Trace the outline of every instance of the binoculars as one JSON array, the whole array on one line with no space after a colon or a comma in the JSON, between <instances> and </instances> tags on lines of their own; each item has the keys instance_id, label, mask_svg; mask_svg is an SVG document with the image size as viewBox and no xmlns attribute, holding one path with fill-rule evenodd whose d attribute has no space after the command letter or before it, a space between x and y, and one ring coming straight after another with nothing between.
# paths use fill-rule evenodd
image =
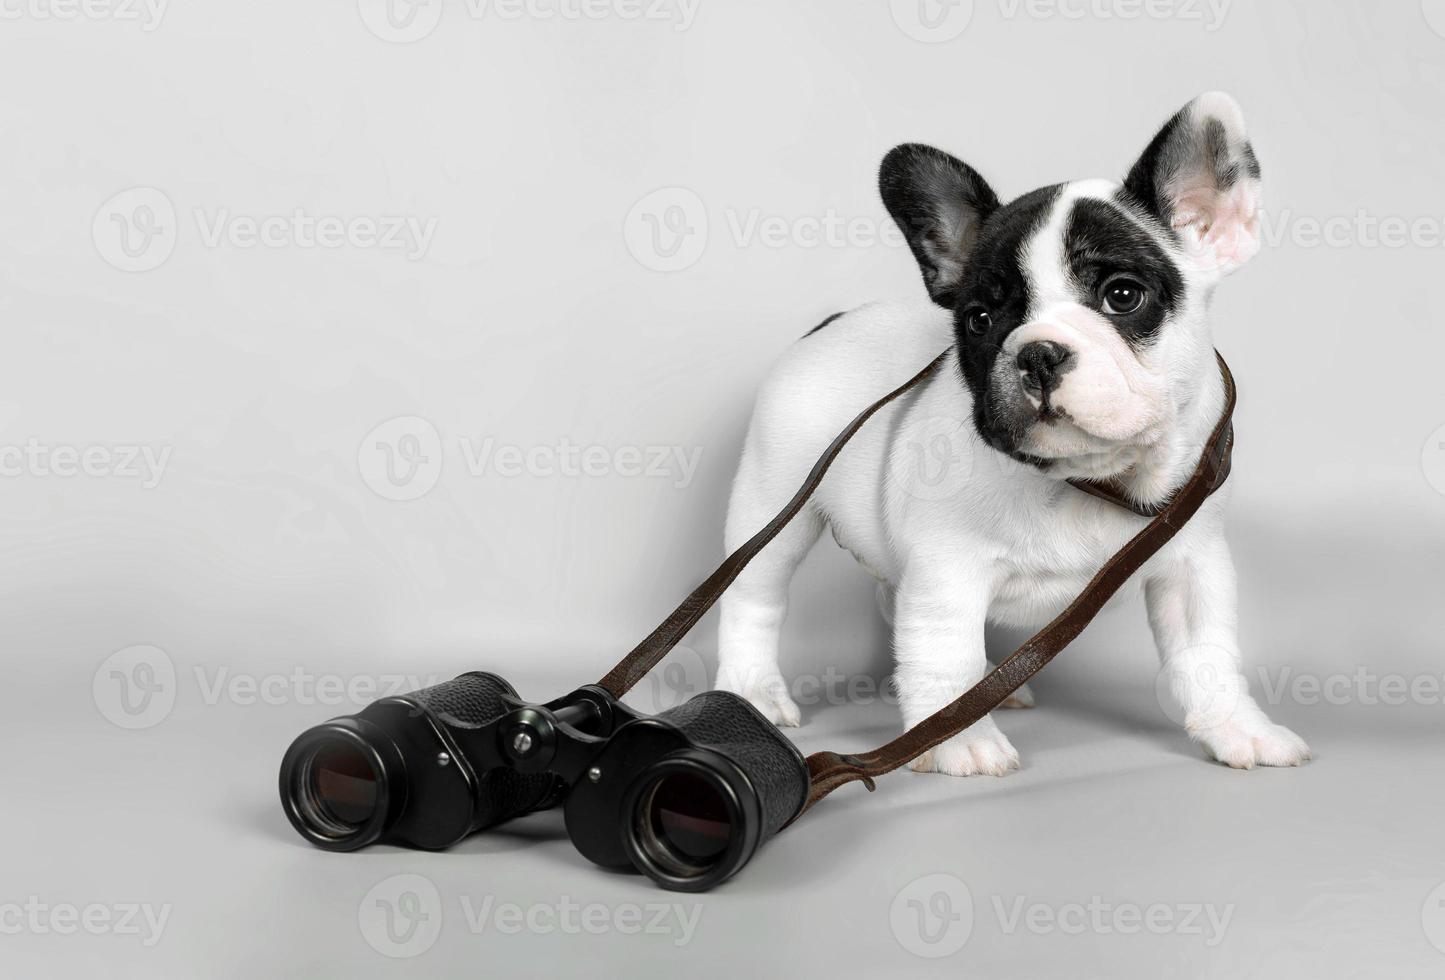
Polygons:
<instances>
[{"instance_id":1,"label":"binoculars","mask_svg":"<svg viewBox=\"0 0 1445 980\"><path fill-rule=\"evenodd\" d=\"M471 834L527 813L563 805L568 836L582 855L605 867L637 870L671 891L704 891L734 875L764 843L802 810L809 790L809 769L800 751L746 700L722 690L704 693L654 717L638 713L600 686L590 685L543 705L526 703L506 681L492 673L473 672L410 694L379 700L354 715L333 719L302 734L285 753L280 775L281 799L290 822L305 839L326 850L351 851L376 842L444 850Z\"/></svg>"}]
</instances>

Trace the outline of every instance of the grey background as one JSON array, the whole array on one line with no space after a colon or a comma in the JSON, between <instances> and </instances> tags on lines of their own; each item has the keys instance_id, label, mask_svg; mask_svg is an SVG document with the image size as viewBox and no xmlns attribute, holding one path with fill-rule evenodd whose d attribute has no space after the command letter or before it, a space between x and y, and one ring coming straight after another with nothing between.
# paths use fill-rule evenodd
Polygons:
<instances>
[{"instance_id":1,"label":"grey background","mask_svg":"<svg viewBox=\"0 0 1445 980\"><path fill-rule=\"evenodd\" d=\"M921 2L944 26L930 35L915 3L700 2L691 21L669 3L660 18L538 16L449 4L417 10L427 36L394 44L374 3L172 3L161 12L8 5L0 25L0 313L0 446L169 452L161 480L47 473L26 464L2 477L5 803L0 809L0 928L8 903L171 906L162 937L0 931L5 975L338 977L594 969L613 975L868 975L927 969L984 976L1438 976L1445 963L1439 790L1445 414L1439 383L1445 3L1043 4ZM719 559L723 508L753 389L778 352L829 312L921 289L906 248L854 239L810 245L809 221L883 228L873 168L894 142L927 140L967 158L1007 197L1059 179L1121 175L1165 117L1211 87L1241 100L1264 168L1270 247L1218 293L1215 328L1242 388L1232 531L1241 572L1243 637L1256 691L1319 755L1301 771L1232 772L1205 763L1156 702L1154 653L1136 607L1099 621L1038 683L1040 708L1001 719L1026 767L1001 781L891 775L875 794L841 791L722 890L693 900L582 865L553 817L536 818L439 856L384 849L345 858L312 851L291 834L274 800L274 766L294 733L354 705L319 704L286 678L362 683L492 666L538 697L596 677ZM785 648L789 676L886 674L888 636L868 578L828 544L801 571ZM206 244L211 221L293 214L436 223L423 256L380 247ZM1076 904L1206 906L1232 915L1220 943L1190 932L1005 927L1017 897L1059 915ZM375 950L371 889L396 874L421 874L437 888L435 945L395 960ZM439 435L430 492L408 501L378 479L375 427L397 417L423 418ZM889 703L843 694L806 706L803 749L876 744L898 726ZM595 902L608 922L598 936L535 925L514 935L471 931L460 901L491 898L536 911ZM601 446L600 475L469 473L462 439L528 451ZM673 272L637 243L655 203L690 202L692 264ZM140 271L125 271L107 201L136 187L123 204L167 202ZM666 703L699 687L716 643L711 617L644 703ZM690 935L625 935L618 909L674 900L700 915ZM701 457L693 477L625 475L627 453L658 446ZM134 681L137 658L161 670L151 707L127 716L112 668ZM938 874L953 875L953 919L928 919ZM753 217L802 226L772 245L745 234ZM1379 242L1373 224L1408 225L1403 241Z\"/></svg>"}]
</instances>

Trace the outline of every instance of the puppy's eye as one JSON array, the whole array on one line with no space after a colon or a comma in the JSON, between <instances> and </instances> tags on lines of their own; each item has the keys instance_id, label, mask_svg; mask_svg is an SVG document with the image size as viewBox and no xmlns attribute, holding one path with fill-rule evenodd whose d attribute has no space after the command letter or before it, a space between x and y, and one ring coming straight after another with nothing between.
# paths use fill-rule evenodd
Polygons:
<instances>
[{"instance_id":1,"label":"puppy's eye","mask_svg":"<svg viewBox=\"0 0 1445 980\"><path fill-rule=\"evenodd\" d=\"M1104 288L1102 305L1105 313L1112 315L1125 315L1137 312L1143 307L1147 294L1144 286L1135 280L1122 276L1109 281Z\"/></svg>"},{"instance_id":2,"label":"puppy's eye","mask_svg":"<svg viewBox=\"0 0 1445 980\"><path fill-rule=\"evenodd\" d=\"M991 318L988 312L981 308L973 308L965 313L965 326L968 333L974 336L982 336L991 328L992 324Z\"/></svg>"}]
</instances>

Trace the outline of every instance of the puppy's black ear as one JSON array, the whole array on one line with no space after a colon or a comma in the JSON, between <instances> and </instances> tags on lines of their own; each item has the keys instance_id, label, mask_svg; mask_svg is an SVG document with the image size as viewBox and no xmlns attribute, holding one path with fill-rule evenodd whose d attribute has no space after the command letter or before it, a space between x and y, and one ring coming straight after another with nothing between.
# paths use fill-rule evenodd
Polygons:
<instances>
[{"instance_id":1,"label":"puppy's black ear","mask_svg":"<svg viewBox=\"0 0 1445 980\"><path fill-rule=\"evenodd\" d=\"M922 144L903 144L890 151L881 163L879 179L881 196L889 212L904 235L922 271L931 298L940 305L952 310L967 257L976 241L982 222L1000 205L994 192L976 171L951 155Z\"/></svg>"},{"instance_id":2,"label":"puppy's black ear","mask_svg":"<svg viewBox=\"0 0 1445 980\"><path fill-rule=\"evenodd\" d=\"M1222 92L1209 92L1194 99L1164 125L1135 164L1123 184L1129 198L1177 236L1187 256L1203 271L1223 276L1242 265L1260 249L1261 170L1246 134L1243 112L1233 98Z\"/></svg>"}]
</instances>

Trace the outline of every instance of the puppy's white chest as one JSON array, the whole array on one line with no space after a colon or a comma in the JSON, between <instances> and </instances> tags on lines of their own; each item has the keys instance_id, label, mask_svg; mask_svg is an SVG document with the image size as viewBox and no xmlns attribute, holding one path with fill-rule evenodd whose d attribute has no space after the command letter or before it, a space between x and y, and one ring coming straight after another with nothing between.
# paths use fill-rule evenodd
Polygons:
<instances>
[{"instance_id":1,"label":"puppy's white chest","mask_svg":"<svg viewBox=\"0 0 1445 980\"><path fill-rule=\"evenodd\" d=\"M1018 627L1035 627L1057 615L1084 590L1093 575L1108 557L1102 555L1095 564L1060 568L1022 567L1010 564L1005 570L989 608L989 619L1000 624Z\"/></svg>"},{"instance_id":2,"label":"puppy's white chest","mask_svg":"<svg viewBox=\"0 0 1445 980\"><path fill-rule=\"evenodd\" d=\"M1054 617L1073 601L1131 534L1129 518L1110 513L1091 501L1066 502L1062 510L1038 514L1013 525L1017 534L997 560L998 581L990 607L990 619L1005 625L1034 627Z\"/></svg>"}]
</instances>

